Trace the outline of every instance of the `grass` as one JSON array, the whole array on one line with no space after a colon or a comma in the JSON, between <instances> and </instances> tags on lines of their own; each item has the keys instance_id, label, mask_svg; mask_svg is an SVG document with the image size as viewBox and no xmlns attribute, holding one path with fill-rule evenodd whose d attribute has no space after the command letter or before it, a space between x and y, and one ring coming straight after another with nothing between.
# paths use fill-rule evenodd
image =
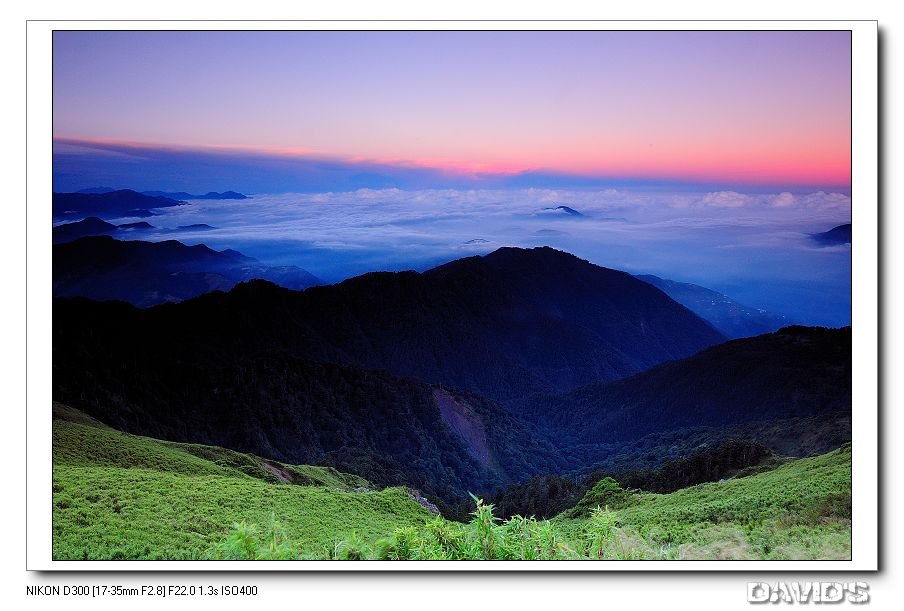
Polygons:
<instances>
[{"instance_id":1,"label":"grass","mask_svg":"<svg viewBox=\"0 0 904 611\"><path fill-rule=\"evenodd\" d=\"M617 527L638 537L653 548L673 550L676 557L694 559L850 559L851 513L851 445L819 456L789 461L770 471L714 483L703 484L668 494L635 494L628 505L614 512ZM574 534L582 528L585 519L564 517L557 521L564 532Z\"/></svg>"},{"instance_id":2,"label":"grass","mask_svg":"<svg viewBox=\"0 0 904 611\"><path fill-rule=\"evenodd\" d=\"M366 493L343 492L321 487L271 484L256 479L216 475L188 475L140 468L59 466L54 468L53 557L59 559L199 559L226 536L235 522L266 524L272 515L278 515L297 552L331 548L337 541L357 534L369 540L400 527L424 523L430 514L409 498L405 490L398 488Z\"/></svg>"},{"instance_id":3,"label":"grass","mask_svg":"<svg viewBox=\"0 0 904 611\"><path fill-rule=\"evenodd\" d=\"M279 516L285 538L292 541L293 554L331 549L337 541L356 535L371 540L400 527L424 524L431 514L410 498L408 491L399 487L370 492L366 480L322 467L284 465L216 447L169 443L123 433L91 421L84 414L55 406L53 430L53 558L59 560L86 559L199 559L207 557L211 549L229 535L235 523L269 524L273 515ZM302 485L282 483L279 478L262 466L264 462L281 468Z\"/></svg>"},{"instance_id":4,"label":"grass","mask_svg":"<svg viewBox=\"0 0 904 611\"><path fill-rule=\"evenodd\" d=\"M433 516L400 487L376 491L364 479L323 467L286 465L212 446L172 443L123 433L104 426L76 410L54 404L53 557L59 559L515 559L849 559L851 551L851 445L820 456L789 461L772 470L659 495L619 489L613 481L601 481L575 507L549 521L517 516L502 522L493 515L493 507L476 498L471 521L467 525Z\"/></svg>"}]
</instances>

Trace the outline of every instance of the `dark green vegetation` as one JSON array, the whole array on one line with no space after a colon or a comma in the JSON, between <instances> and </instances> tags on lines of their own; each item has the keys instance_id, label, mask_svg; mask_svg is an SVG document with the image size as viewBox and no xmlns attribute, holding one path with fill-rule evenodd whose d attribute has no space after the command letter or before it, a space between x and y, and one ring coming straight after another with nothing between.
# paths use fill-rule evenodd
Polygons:
<instances>
[{"instance_id":1,"label":"dark green vegetation","mask_svg":"<svg viewBox=\"0 0 904 611\"><path fill-rule=\"evenodd\" d=\"M527 478L539 471L558 472L566 468L554 446L509 414L481 398L450 394L481 437L482 448L470 443L447 425L437 404L436 393L443 392L415 380L395 378L384 373L268 356L221 365L213 358L203 367L176 358L153 362L95 361L86 368L96 371L92 387L96 395L81 394L80 405L97 405L92 411L100 419L123 430L171 440L220 445L290 463L331 464L342 470L359 474L379 485L410 485L437 499L455 500L470 490L492 489L508 482ZM74 397L84 379L74 368L70 387L65 370L54 374L61 398Z\"/></svg>"},{"instance_id":2,"label":"dark green vegetation","mask_svg":"<svg viewBox=\"0 0 904 611\"><path fill-rule=\"evenodd\" d=\"M218 445L288 463L329 464L382 485L412 485L448 509L471 491L481 494L540 475L585 476L593 472L656 468L701 446L739 438L757 441L784 455L799 456L828 450L850 440L850 331L792 327L773 334L725 343L686 359L669 362L625 380L583 386L564 395L520 395L533 388L571 386L583 378L600 379L628 367L632 351L664 358L696 332L715 333L704 322L654 288L625 274L602 269L557 251L505 249L489 256L462 260L425 273L369 274L338 285L294 292L261 282L243 283L227 294L213 293L182 303L141 310L122 303L57 300L54 305L54 397L122 430L175 441ZM450 379L466 387L487 387L508 400L503 404L447 385Z\"/></svg>"},{"instance_id":3,"label":"dark green vegetation","mask_svg":"<svg viewBox=\"0 0 904 611\"><path fill-rule=\"evenodd\" d=\"M425 560L495 559L499 560L546 559L665 560L851 559L850 445L837 450L817 457L793 460L771 471L712 484L700 485L665 495L623 490L611 477L598 481L574 508L549 521L515 515L502 522L493 514L493 506L478 500L467 524L450 522L437 516L421 527L401 527L374 542L354 536L319 554L292 552L292 543L286 536L274 536L272 524L262 531L241 523L216 548L215 557L246 559L271 557L269 541L276 541L283 558Z\"/></svg>"},{"instance_id":4,"label":"dark green vegetation","mask_svg":"<svg viewBox=\"0 0 904 611\"><path fill-rule=\"evenodd\" d=\"M53 555L57 559L199 559L224 538L232 523L244 520L265 524L273 513L280 516L286 532L296 544L311 551L331 548L337 541L355 534L371 539L396 528L423 524L431 515L402 487L373 491L365 480L324 467L285 465L217 447L177 444L125 434L106 427L75 410L54 404Z\"/></svg>"},{"instance_id":5,"label":"dark green vegetation","mask_svg":"<svg viewBox=\"0 0 904 611\"><path fill-rule=\"evenodd\" d=\"M259 281L240 285L227 294L213 293L179 304L141 310L121 303L57 300L54 305L54 397L125 431L178 441L220 445L286 462L332 464L383 485L412 484L434 498L457 501L469 491L483 492L542 473L561 473L582 466L557 450L554 439L485 397L448 388L486 389L496 396L511 397L537 389L571 388L580 382L630 373L664 359L686 354L721 339L708 325L656 289L621 272L604 269L552 249L504 249L492 255L461 260L425 273L369 274L337 285L294 292ZM59 264L63 271L79 258L67 252ZM80 240L63 246L76 248L87 242Z\"/></svg>"},{"instance_id":6,"label":"dark green vegetation","mask_svg":"<svg viewBox=\"0 0 904 611\"><path fill-rule=\"evenodd\" d=\"M619 471L598 470L581 478L547 475L536 477L525 483L514 484L493 494L490 499L498 515L505 518L520 514L549 518L577 505L587 508L602 506L616 507L622 502L616 498L620 492L612 497L606 496L607 491L630 489L667 493L698 484L717 481L741 475L749 475L775 467L785 461L760 444L744 441L727 441L713 447L699 447L685 456L671 460L654 469L637 468L639 461L633 462L633 468Z\"/></svg>"},{"instance_id":7,"label":"dark green vegetation","mask_svg":"<svg viewBox=\"0 0 904 611\"><path fill-rule=\"evenodd\" d=\"M579 444L610 443L614 441L636 439L655 433L680 430L704 424L709 427L733 426L742 423L765 423L782 419L820 416L850 415L851 401L851 330L804 327L789 327L772 334L730 341L703 351L687 359L669 362L627 379L609 383L593 383L564 396L538 397L524 407L520 414L546 429L553 430Z\"/></svg>"},{"instance_id":8,"label":"dark green vegetation","mask_svg":"<svg viewBox=\"0 0 904 611\"><path fill-rule=\"evenodd\" d=\"M501 523L490 507L480 501L466 525L429 514L404 487L375 490L362 479L322 467L287 465L216 447L170 443L121 433L76 410L54 404L53 547L54 559L331 559L510 559L847 558L850 554L850 446L813 458L793 460L764 473L689 488L665 495L626 490L610 479L597 483L574 508L548 522L516 516ZM598 510L599 500L610 506Z\"/></svg>"},{"instance_id":9,"label":"dark green vegetation","mask_svg":"<svg viewBox=\"0 0 904 611\"><path fill-rule=\"evenodd\" d=\"M97 496L120 508L125 498L151 516L154 485L189 497L216 516L216 532L222 535L230 520L245 524L231 549L280 549L286 539L309 555L331 543L318 534L314 543L291 533L302 524L284 513L246 515L254 503L270 509L268 486L300 483L279 491L281 509L315 497L318 484L347 491L351 477L364 478L367 488L411 487L437 505L446 518L468 519L470 492L497 503L500 517L532 516L585 519L597 505L607 506L619 516L660 493L771 469L788 458L823 453L850 441L851 330L789 327L774 333L707 347L723 338L709 325L657 289L625 273L599 268L565 253L547 249L507 249L450 263L424 273L372 273L332 286L292 291L258 280L179 303L140 309L122 302L56 299L53 310L53 397L96 421L132 434L168 440L138 453L133 436L114 451L94 426L58 451L57 475L75 482L63 491L96 490L112 478L123 492ZM89 238L66 244L55 274L88 261L88 268L116 264L123 243L107 238ZM132 259L191 256L240 259L239 253L165 243L128 243ZM732 516L707 519L754 531L767 526L736 521ZM100 519L80 504L81 511L66 514L91 525ZM200 473L229 481L186 483L182 478ZM203 526L200 543L213 543L214 532ZM203 491L226 511L197 500ZM104 524L118 533L122 526L113 515ZM643 531L643 541L661 544L656 534ZM242 497L230 505L222 490ZM112 246L102 257L93 245ZM667 544L690 541L686 532ZM136 478L137 493L122 477ZM125 275L144 278L140 268Z\"/></svg>"}]
</instances>

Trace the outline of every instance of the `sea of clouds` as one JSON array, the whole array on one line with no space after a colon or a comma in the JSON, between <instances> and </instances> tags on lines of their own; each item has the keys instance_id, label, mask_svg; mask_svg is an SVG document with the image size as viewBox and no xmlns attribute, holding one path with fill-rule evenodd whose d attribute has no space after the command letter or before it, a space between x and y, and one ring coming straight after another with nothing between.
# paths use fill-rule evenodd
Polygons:
<instances>
[{"instance_id":1,"label":"sea of clouds","mask_svg":"<svg viewBox=\"0 0 904 611\"><path fill-rule=\"evenodd\" d=\"M522 189L359 190L350 192L255 195L245 200L193 201L183 206L156 210L157 216L147 219L161 230L141 239L177 239L189 244L204 243L216 249L233 248L267 263L301 266L330 284L371 270L422 270L456 258L484 254L504 246L553 246L607 267L700 284L725 293L743 303L781 313L803 323L835 325L850 324L850 246L822 247L808 236L851 221L851 198L845 194L820 192L805 194L720 191L698 193L630 190L562 190ZM171 231L177 227L203 223L215 228L202 231ZM566 206L581 213L579 217L557 207Z\"/></svg>"}]
</instances>

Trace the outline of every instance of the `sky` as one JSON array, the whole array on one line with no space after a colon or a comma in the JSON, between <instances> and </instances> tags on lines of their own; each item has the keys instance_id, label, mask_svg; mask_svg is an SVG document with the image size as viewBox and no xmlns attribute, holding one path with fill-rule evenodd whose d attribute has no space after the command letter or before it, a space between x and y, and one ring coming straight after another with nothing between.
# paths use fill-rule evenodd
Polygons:
<instances>
[{"instance_id":1,"label":"sky","mask_svg":"<svg viewBox=\"0 0 904 611\"><path fill-rule=\"evenodd\" d=\"M116 166L115 156L142 151L160 161L158 182L190 165L186 158L233 164L237 156L251 158L257 180L248 181L256 192L324 190L305 170L292 182L293 168L327 164L353 175L377 174L383 185L359 180L351 186L425 186L415 180L424 176L459 186L465 179L502 186L519 176L560 179L704 184L793 189L811 187L846 189L850 181L850 35L843 32L58 32L54 34L54 138L68 160L91 158L95 176L102 165ZM220 189L216 174L197 177L198 188ZM67 189L74 187L72 168L58 176ZM266 189L269 173L276 188Z\"/></svg>"},{"instance_id":2,"label":"sky","mask_svg":"<svg viewBox=\"0 0 904 611\"><path fill-rule=\"evenodd\" d=\"M608 267L700 284L805 324L850 325L850 246L821 247L810 236L851 220L851 52L848 32L57 32L53 35L54 191L98 187L197 192L236 190L253 196L245 201L200 201L158 211L149 221L158 228L140 239L172 239L237 250L268 263L301 266L329 283L372 270L424 269L463 256L488 253L501 246L553 246ZM193 233L175 229L202 222L215 229ZM578 218L554 210L561 204L581 211Z\"/></svg>"}]
</instances>

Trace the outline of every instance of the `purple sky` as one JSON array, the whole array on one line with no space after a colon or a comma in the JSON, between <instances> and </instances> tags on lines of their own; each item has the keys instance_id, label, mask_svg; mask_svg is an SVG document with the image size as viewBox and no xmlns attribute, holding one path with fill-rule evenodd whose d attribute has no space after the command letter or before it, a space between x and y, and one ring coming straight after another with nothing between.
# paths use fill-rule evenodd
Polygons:
<instances>
[{"instance_id":1,"label":"purple sky","mask_svg":"<svg viewBox=\"0 0 904 611\"><path fill-rule=\"evenodd\" d=\"M773 185L791 189L815 185L846 189L850 181L850 35L845 32L57 32L54 36L54 135L68 155L56 178L98 180L124 172L122 157L115 159L110 148L141 150L158 157L201 156L208 160L256 159L259 171L301 164L341 164L354 172L427 173L464 178L519 175L525 172L609 179L744 185ZM180 176L190 164L152 166L153 172ZM197 188L238 188L242 185L205 183Z\"/></svg>"}]
</instances>

